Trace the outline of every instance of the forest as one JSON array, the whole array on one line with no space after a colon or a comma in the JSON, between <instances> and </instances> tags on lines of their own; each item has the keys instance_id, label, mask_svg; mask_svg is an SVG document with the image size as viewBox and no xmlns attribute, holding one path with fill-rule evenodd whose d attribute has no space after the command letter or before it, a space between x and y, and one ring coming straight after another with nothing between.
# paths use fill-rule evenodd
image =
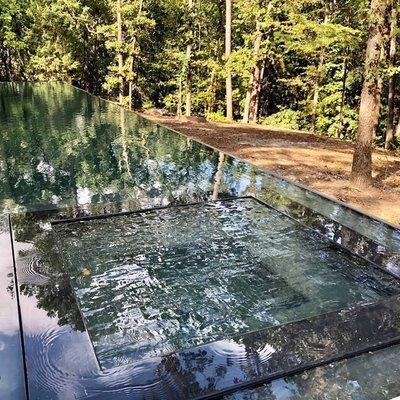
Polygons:
<instances>
[{"instance_id":1,"label":"forest","mask_svg":"<svg viewBox=\"0 0 400 400\"><path fill-rule=\"evenodd\" d=\"M355 154L353 162L353 181L360 185L369 185L372 175L371 151L375 145L393 151L400 143L400 92L397 88L398 60L397 50L398 30L398 0L249 0L42 0L0 0L0 81L68 81L92 93L116 100L130 109L162 108L170 114L203 116L212 121L234 120L308 131L322 135L355 142Z\"/></svg>"}]
</instances>

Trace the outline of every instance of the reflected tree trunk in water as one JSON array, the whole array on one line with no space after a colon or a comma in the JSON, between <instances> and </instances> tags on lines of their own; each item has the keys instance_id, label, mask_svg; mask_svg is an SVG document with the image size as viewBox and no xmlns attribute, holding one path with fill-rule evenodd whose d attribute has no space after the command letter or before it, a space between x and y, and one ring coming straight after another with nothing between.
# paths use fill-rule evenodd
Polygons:
<instances>
[{"instance_id":1,"label":"reflected tree trunk in water","mask_svg":"<svg viewBox=\"0 0 400 400\"><path fill-rule=\"evenodd\" d=\"M212 200L217 200L218 198L221 181L223 170L224 159L225 157L224 153L220 152L219 155L219 159L215 176L213 189Z\"/></svg>"},{"instance_id":2,"label":"reflected tree trunk in water","mask_svg":"<svg viewBox=\"0 0 400 400\"><path fill-rule=\"evenodd\" d=\"M126 171L131 179L132 179L132 174L130 170L129 156L128 151L128 147L126 131L126 126L125 115L126 111L121 106L120 111L120 121L121 137L122 155L122 159L125 165L125 167Z\"/></svg>"}]
</instances>

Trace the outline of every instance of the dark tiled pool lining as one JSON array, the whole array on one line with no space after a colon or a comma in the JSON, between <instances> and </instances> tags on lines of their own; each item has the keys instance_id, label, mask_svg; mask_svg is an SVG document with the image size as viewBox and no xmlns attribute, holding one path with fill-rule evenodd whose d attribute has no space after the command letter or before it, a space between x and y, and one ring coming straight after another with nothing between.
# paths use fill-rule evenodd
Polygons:
<instances>
[{"instance_id":1,"label":"dark tiled pool lining","mask_svg":"<svg viewBox=\"0 0 400 400\"><path fill-rule=\"evenodd\" d=\"M255 385L289 374L368 351L398 342L400 329L400 300L398 296L369 305L361 306L338 312L334 312L307 320L264 330L237 338L201 346L154 360L150 362L150 368L141 374L139 364L130 366L122 371L117 370L112 374L116 380L111 387L122 392L129 379L129 385L137 388L142 387L145 393L161 390L157 396L161 398L172 399L205 398L243 387ZM69 209L56 212L13 215L14 229L21 229L22 225L28 224L37 237L31 241L37 243L41 241L49 242L48 237L51 220L68 217ZM108 385L101 381L101 374L88 377L77 377L77 386L90 382L88 390L93 387L94 392L105 391L109 389ZM55 372L61 374L60 379L67 379L68 374L77 375L72 371L66 371L61 368ZM38 368L28 345L27 358L31 361L28 366ZM68 337L76 328L69 328L70 333L63 330L60 340L63 336L68 343ZM59 351L66 356L68 349L60 343ZM19 275L22 261L17 257L17 269ZM82 347L81 351L95 356L87 347ZM35 354L45 353L47 349L35 350ZM304 333L306 338L299 343L299 337ZM71 307L77 308L76 302L71 300ZM51 271L55 267L48 264L47 269ZM206 368L208 379L204 378L204 368ZM39 346L47 346L43 342L35 344ZM49 261L45 259L40 264L45 265ZM46 391L46 383L40 390ZM46 239L36 240L44 235ZM41 249L37 248L39 258ZM24 316L24 304L21 310ZM57 340L53 344L57 349ZM271 347L276 350L271 354ZM147 387L151 381L152 388ZM135 398L130 392L130 398ZM120 387L118 381L123 382ZM93 361L87 360L89 364Z\"/></svg>"}]
</instances>

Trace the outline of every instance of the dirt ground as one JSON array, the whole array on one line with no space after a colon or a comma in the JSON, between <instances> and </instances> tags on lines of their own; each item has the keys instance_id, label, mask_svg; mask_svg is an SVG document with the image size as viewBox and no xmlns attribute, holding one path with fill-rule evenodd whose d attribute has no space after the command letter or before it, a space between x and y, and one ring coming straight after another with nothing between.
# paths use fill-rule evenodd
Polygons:
<instances>
[{"instance_id":1,"label":"dirt ground","mask_svg":"<svg viewBox=\"0 0 400 400\"><path fill-rule=\"evenodd\" d=\"M218 123L191 121L180 121L173 117L157 116L146 115L146 117L227 153L288 178L329 195L394 224L400 226L400 156L392 153L381 151L375 151L373 155L374 173L374 186L365 190L359 190L353 187L349 179L352 160L353 148L351 143L336 140L304 132L287 130L273 127L254 125L244 125L240 123Z\"/></svg>"}]
</instances>

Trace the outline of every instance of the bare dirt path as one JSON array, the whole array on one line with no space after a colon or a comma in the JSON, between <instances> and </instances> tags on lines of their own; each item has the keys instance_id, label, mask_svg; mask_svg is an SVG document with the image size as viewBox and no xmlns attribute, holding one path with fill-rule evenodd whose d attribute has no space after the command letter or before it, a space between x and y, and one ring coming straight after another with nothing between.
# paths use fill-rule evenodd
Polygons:
<instances>
[{"instance_id":1,"label":"bare dirt path","mask_svg":"<svg viewBox=\"0 0 400 400\"><path fill-rule=\"evenodd\" d=\"M373 157L375 186L363 191L354 188L349 180L353 150L352 144L307 133L298 131L285 130L278 128L254 125L245 125L238 123L184 122L171 117L145 115L145 117L219 149L268 170L279 174L341 200L378 217L400 226L400 156L382 151L375 151Z\"/></svg>"}]
</instances>

